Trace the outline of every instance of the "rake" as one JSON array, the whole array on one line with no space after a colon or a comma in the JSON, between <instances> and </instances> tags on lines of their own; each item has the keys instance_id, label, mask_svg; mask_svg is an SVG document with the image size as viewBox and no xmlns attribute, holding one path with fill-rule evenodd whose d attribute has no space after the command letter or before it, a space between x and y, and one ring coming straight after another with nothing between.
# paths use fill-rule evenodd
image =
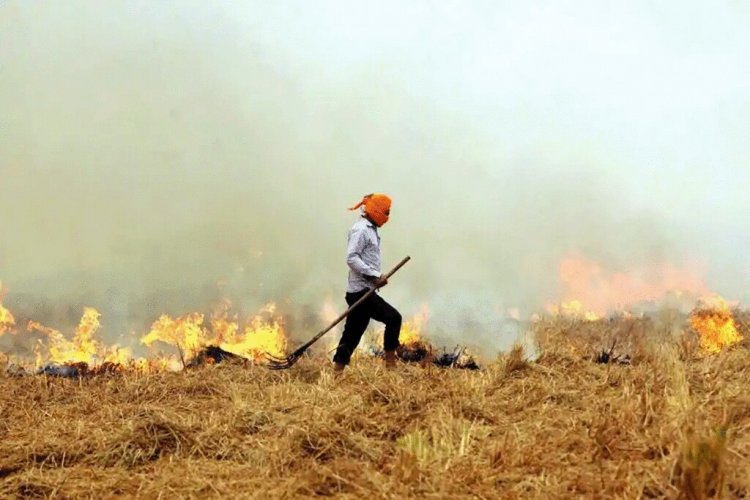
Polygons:
<instances>
[{"instance_id":1,"label":"rake","mask_svg":"<svg viewBox=\"0 0 750 500\"><path fill-rule=\"evenodd\" d=\"M267 366L271 369L278 370L291 368L300 358L305 351L345 318L358 306L369 298L376 290L376 288L371 289L338 317L328 326L315 335L313 338L298 348L285 358L276 357L266 353L265 357L269 362ZM388 279L411 259L407 256L402 260L390 271L383 277Z\"/></svg>"}]
</instances>

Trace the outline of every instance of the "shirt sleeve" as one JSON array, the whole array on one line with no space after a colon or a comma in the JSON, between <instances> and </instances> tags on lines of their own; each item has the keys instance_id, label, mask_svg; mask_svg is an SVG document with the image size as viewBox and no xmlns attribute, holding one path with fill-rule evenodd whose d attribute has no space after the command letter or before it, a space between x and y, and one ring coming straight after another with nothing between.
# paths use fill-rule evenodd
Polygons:
<instances>
[{"instance_id":1,"label":"shirt sleeve","mask_svg":"<svg viewBox=\"0 0 750 500\"><path fill-rule=\"evenodd\" d=\"M361 256L367 243L367 236L364 230L360 229L355 229L350 233L347 250L347 265L354 271L365 276L369 276L380 277L382 274L365 263Z\"/></svg>"}]
</instances>

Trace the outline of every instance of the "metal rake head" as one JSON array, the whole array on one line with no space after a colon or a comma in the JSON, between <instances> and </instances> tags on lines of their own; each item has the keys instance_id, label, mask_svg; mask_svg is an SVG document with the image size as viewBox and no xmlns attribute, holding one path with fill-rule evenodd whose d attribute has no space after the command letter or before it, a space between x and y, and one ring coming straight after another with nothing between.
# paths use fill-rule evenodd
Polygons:
<instances>
[{"instance_id":1,"label":"metal rake head","mask_svg":"<svg viewBox=\"0 0 750 500\"><path fill-rule=\"evenodd\" d=\"M292 367L299 359L301 357L301 353L295 352L285 358L281 358L265 353L265 357L268 362L267 366L269 369L276 370L288 369Z\"/></svg>"}]
</instances>

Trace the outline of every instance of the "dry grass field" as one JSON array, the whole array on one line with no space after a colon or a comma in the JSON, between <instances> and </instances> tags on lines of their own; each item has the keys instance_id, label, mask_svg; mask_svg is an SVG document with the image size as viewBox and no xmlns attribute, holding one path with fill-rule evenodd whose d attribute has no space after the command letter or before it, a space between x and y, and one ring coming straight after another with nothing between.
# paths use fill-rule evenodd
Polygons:
<instances>
[{"instance_id":1,"label":"dry grass field","mask_svg":"<svg viewBox=\"0 0 750 500\"><path fill-rule=\"evenodd\" d=\"M750 495L750 360L747 343L711 356L699 350L693 336L678 336L643 320L586 322L557 319L537 323L534 332L538 351L533 362L526 361L519 348L486 363L481 372L405 364L388 373L375 358L359 358L342 378L334 378L325 359L306 358L291 370L274 372L261 367L225 364L147 375L133 372L76 379L34 376L0 379L0 497L103 498L117 496L152 498L195 497L295 498L322 495L355 498L555 498L580 496L603 498L742 498ZM590 359L591 354L617 337L617 350L631 354L632 364L599 364Z\"/></svg>"}]
</instances>

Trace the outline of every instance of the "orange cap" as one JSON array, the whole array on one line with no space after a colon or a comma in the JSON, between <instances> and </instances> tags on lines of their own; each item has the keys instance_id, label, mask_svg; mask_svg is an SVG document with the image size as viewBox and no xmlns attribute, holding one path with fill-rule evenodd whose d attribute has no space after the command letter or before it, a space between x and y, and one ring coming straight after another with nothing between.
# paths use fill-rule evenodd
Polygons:
<instances>
[{"instance_id":1,"label":"orange cap","mask_svg":"<svg viewBox=\"0 0 750 500\"><path fill-rule=\"evenodd\" d=\"M359 203L349 210L355 210L364 205L364 213L379 227L385 224L389 218L390 209L392 202L390 197L384 194L377 193L365 195Z\"/></svg>"}]
</instances>

